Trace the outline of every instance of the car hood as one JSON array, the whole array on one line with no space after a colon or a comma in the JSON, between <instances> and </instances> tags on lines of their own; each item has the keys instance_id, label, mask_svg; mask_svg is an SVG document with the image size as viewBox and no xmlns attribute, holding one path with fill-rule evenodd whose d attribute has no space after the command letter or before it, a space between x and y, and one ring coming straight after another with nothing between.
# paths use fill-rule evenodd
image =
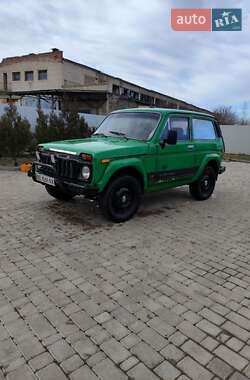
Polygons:
<instances>
[{"instance_id":1,"label":"car hood","mask_svg":"<svg viewBox=\"0 0 250 380\"><path fill-rule=\"evenodd\" d=\"M141 141L128 139L116 137L109 137L105 138L101 137L94 137L82 139L61 141L48 143L44 144L39 144L47 150L57 151L62 153L75 154L85 153L93 155L95 157L100 157L111 158L118 155L120 156L135 155L142 154L146 153L148 146L147 142Z\"/></svg>"}]
</instances>

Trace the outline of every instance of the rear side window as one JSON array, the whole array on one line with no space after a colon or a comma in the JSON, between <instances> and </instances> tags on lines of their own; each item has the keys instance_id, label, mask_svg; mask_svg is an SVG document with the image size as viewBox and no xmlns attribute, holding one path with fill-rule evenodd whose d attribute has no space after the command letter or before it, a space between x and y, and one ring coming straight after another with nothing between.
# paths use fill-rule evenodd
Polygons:
<instances>
[{"instance_id":1,"label":"rear side window","mask_svg":"<svg viewBox=\"0 0 250 380\"><path fill-rule=\"evenodd\" d=\"M209 120L201 119L193 119L192 121L193 139L202 140L212 140L216 139L216 133L215 131L213 122Z\"/></svg>"},{"instance_id":2,"label":"rear side window","mask_svg":"<svg viewBox=\"0 0 250 380\"><path fill-rule=\"evenodd\" d=\"M176 130L177 134L177 140L180 141L184 141L189 139L189 123L188 118L184 117L172 117L169 119L169 123L170 129L175 130Z\"/></svg>"}]
</instances>

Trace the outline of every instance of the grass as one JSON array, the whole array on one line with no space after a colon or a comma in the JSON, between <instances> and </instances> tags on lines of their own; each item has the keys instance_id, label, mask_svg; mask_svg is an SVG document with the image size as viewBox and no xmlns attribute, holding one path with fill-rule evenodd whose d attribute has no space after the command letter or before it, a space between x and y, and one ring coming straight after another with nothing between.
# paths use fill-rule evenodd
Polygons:
<instances>
[{"instance_id":1,"label":"grass","mask_svg":"<svg viewBox=\"0 0 250 380\"><path fill-rule=\"evenodd\" d=\"M237 154L225 153L224 155L224 159L230 161L243 161L250 162L250 155L244 154Z\"/></svg>"}]
</instances>

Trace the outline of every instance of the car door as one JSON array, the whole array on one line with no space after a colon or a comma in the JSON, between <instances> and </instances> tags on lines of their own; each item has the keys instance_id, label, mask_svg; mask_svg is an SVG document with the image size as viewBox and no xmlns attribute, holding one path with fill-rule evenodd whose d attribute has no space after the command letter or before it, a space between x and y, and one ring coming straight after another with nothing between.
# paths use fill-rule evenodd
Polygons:
<instances>
[{"instance_id":1,"label":"car door","mask_svg":"<svg viewBox=\"0 0 250 380\"><path fill-rule=\"evenodd\" d=\"M190 127L191 119L189 115L181 114L176 114L172 113L168 118L160 137L160 144L161 146L158 151L157 162L157 182L159 187L172 187L191 182L196 171L194 154L195 146L191 141L191 131ZM163 144L162 143L166 138L170 129L177 131L177 142L175 145Z\"/></svg>"}]
</instances>

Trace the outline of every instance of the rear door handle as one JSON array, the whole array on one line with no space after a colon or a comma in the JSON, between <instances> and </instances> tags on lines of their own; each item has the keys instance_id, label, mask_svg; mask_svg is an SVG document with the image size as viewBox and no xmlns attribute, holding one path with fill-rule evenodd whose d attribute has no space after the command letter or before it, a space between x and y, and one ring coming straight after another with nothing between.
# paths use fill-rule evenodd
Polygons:
<instances>
[{"instance_id":1,"label":"rear door handle","mask_svg":"<svg viewBox=\"0 0 250 380\"><path fill-rule=\"evenodd\" d=\"M187 145L187 149L189 150L193 150L194 149L194 145Z\"/></svg>"}]
</instances>

